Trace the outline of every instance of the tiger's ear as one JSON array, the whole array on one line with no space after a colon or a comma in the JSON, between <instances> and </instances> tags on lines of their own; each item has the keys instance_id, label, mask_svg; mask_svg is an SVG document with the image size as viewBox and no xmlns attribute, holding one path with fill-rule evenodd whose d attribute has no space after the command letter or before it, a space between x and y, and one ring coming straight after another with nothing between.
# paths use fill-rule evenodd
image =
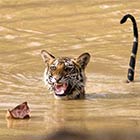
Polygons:
<instances>
[{"instance_id":1,"label":"tiger's ear","mask_svg":"<svg viewBox=\"0 0 140 140\"><path fill-rule=\"evenodd\" d=\"M84 69L85 69L87 65L89 62L90 58L90 54L88 53L85 53L81 54L77 59L76 61L79 65L80 63L81 68Z\"/></svg>"},{"instance_id":2,"label":"tiger's ear","mask_svg":"<svg viewBox=\"0 0 140 140\"><path fill-rule=\"evenodd\" d=\"M41 55L42 57L44 62L48 64L49 64L56 58L51 54L46 51L47 50L43 50L41 51Z\"/></svg>"}]
</instances>

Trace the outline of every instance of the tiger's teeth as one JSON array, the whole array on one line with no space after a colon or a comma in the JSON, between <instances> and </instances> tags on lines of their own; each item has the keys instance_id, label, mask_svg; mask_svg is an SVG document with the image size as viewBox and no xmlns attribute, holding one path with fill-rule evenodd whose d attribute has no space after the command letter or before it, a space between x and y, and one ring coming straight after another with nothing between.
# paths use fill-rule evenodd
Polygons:
<instances>
[{"instance_id":1,"label":"tiger's teeth","mask_svg":"<svg viewBox=\"0 0 140 140\"><path fill-rule=\"evenodd\" d=\"M67 84L65 83L56 83L54 88L55 88L56 93L60 95L64 94L67 89Z\"/></svg>"}]
</instances>

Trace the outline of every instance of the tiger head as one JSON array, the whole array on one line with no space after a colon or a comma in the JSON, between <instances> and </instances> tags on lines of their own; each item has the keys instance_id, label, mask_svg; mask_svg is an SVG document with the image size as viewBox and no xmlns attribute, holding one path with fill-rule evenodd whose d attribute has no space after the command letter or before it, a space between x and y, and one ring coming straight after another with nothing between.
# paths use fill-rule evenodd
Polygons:
<instances>
[{"instance_id":1,"label":"tiger head","mask_svg":"<svg viewBox=\"0 0 140 140\"><path fill-rule=\"evenodd\" d=\"M90 59L90 54L88 53L84 53L82 54L77 58L76 59L68 57L59 57L57 58L48 52L44 50L42 50L41 53L41 55L44 61L46 66L44 74L44 81L47 86L48 84L49 89L53 91L55 97L59 99L77 99L84 98L85 92L85 83L86 79L85 74L85 69Z\"/></svg>"}]
</instances>

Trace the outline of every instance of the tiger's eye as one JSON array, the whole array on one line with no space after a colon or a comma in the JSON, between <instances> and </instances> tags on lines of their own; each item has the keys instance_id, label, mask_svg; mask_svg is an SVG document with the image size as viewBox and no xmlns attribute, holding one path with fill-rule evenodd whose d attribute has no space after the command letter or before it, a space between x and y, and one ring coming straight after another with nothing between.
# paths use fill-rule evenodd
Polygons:
<instances>
[{"instance_id":1,"label":"tiger's eye","mask_svg":"<svg viewBox=\"0 0 140 140\"><path fill-rule=\"evenodd\" d=\"M65 66L65 71L68 71L70 69L66 67Z\"/></svg>"},{"instance_id":2,"label":"tiger's eye","mask_svg":"<svg viewBox=\"0 0 140 140\"><path fill-rule=\"evenodd\" d=\"M65 71L68 72L72 71L72 68L70 67L65 67Z\"/></svg>"},{"instance_id":3,"label":"tiger's eye","mask_svg":"<svg viewBox=\"0 0 140 140\"><path fill-rule=\"evenodd\" d=\"M50 68L52 71L56 70L56 66L50 66Z\"/></svg>"}]
</instances>

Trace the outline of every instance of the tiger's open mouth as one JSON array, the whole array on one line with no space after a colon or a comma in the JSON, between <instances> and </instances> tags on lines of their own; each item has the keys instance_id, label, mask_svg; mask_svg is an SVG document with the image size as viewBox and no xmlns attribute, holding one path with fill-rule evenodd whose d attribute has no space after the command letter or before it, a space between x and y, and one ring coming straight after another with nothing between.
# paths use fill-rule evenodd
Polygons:
<instances>
[{"instance_id":1,"label":"tiger's open mouth","mask_svg":"<svg viewBox=\"0 0 140 140\"><path fill-rule=\"evenodd\" d=\"M67 94L68 88L69 87L67 83L55 83L54 86L54 90L56 95L59 96L65 96Z\"/></svg>"}]
</instances>

